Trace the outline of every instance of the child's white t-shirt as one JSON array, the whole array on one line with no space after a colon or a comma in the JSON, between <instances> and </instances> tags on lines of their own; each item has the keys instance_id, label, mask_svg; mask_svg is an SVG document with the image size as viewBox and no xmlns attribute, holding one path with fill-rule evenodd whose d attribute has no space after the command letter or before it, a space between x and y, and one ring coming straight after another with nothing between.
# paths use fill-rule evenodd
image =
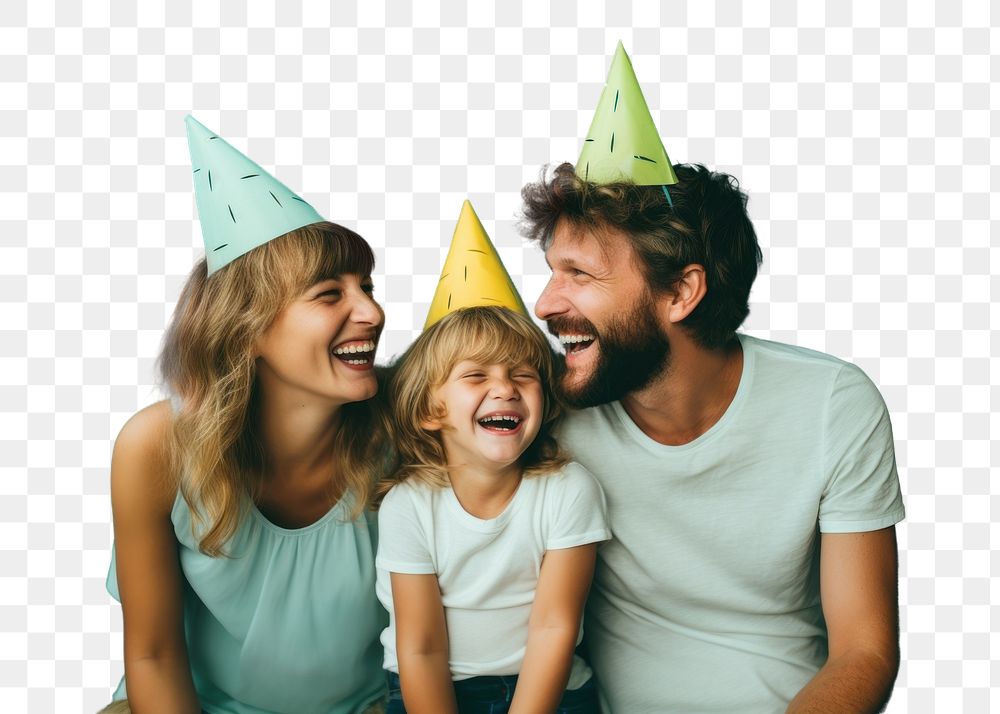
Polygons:
<instances>
[{"instance_id":1,"label":"child's white t-shirt","mask_svg":"<svg viewBox=\"0 0 1000 714\"><path fill-rule=\"evenodd\" d=\"M380 636L385 651L384 668L398 673L395 621L389 572L438 575L449 636L449 664L454 681L482 675L518 675L527 644L529 619L544 553L548 550L567 548L610 539L603 493L592 475L583 466L572 462L555 474L523 479L505 510L494 519L482 520L465 511L451 488L435 488L408 480L394 487L386 496L379 511L379 536L376 589L380 600L390 614L390 623ZM579 688L590 677L590 669L579 657L575 657L567 689Z\"/></svg>"}]
</instances>

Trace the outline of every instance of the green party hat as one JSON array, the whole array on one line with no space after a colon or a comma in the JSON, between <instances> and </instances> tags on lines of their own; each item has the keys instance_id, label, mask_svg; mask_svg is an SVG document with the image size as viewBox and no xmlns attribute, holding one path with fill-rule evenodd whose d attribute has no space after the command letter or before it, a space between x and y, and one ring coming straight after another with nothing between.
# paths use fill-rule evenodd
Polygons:
<instances>
[{"instance_id":1,"label":"green party hat","mask_svg":"<svg viewBox=\"0 0 1000 714\"><path fill-rule=\"evenodd\" d=\"M195 194L205 248L209 275L256 247L301 227L324 220L313 207L262 168L188 114L185 120L194 179Z\"/></svg>"},{"instance_id":2,"label":"green party hat","mask_svg":"<svg viewBox=\"0 0 1000 714\"><path fill-rule=\"evenodd\" d=\"M470 202L465 200L425 323L425 330L450 312L463 308L482 306L502 306L529 316L520 296Z\"/></svg>"},{"instance_id":3,"label":"green party hat","mask_svg":"<svg viewBox=\"0 0 1000 714\"><path fill-rule=\"evenodd\" d=\"M607 79L576 167L576 174L585 180L600 184L629 181L639 185L665 185L677 183L677 178L653 120L629 59L621 42L619 42L608 75Z\"/></svg>"}]
</instances>

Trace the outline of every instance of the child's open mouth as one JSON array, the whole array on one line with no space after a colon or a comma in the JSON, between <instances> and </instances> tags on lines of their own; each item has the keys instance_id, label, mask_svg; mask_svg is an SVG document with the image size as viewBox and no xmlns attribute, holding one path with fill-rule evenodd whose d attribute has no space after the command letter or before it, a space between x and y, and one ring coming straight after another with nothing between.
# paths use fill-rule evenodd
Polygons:
<instances>
[{"instance_id":1,"label":"child's open mouth","mask_svg":"<svg viewBox=\"0 0 1000 714\"><path fill-rule=\"evenodd\" d=\"M514 431L518 429L521 423L521 418L514 415L493 415L477 420L478 424L483 428L489 431L500 433L506 433Z\"/></svg>"}]
</instances>

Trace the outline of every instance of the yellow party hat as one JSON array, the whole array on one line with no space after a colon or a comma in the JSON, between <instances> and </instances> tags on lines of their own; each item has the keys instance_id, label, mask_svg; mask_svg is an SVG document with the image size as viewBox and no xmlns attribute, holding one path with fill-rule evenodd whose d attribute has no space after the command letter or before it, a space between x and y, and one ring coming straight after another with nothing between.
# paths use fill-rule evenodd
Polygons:
<instances>
[{"instance_id":1,"label":"yellow party hat","mask_svg":"<svg viewBox=\"0 0 1000 714\"><path fill-rule=\"evenodd\" d=\"M424 326L425 330L450 312L463 308L489 305L505 307L529 316L520 296L470 202L465 200L454 233L449 251Z\"/></svg>"}]
</instances>

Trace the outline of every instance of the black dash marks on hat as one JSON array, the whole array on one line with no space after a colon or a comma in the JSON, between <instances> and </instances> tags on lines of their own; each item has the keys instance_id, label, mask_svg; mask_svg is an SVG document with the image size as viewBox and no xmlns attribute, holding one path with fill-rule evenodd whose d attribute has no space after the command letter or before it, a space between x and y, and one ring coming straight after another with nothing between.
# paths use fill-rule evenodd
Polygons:
<instances>
[{"instance_id":1,"label":"black dash marks on hat","mask_svg":"<svg viewBox=\"0 0 1000 714\"><path fill-rule=\"evenodd\" d=\"M274 200L279 206L279 207L283 207L279 200L273 192L269 191L270 194Z\"/></svg>"}]
</instances>

